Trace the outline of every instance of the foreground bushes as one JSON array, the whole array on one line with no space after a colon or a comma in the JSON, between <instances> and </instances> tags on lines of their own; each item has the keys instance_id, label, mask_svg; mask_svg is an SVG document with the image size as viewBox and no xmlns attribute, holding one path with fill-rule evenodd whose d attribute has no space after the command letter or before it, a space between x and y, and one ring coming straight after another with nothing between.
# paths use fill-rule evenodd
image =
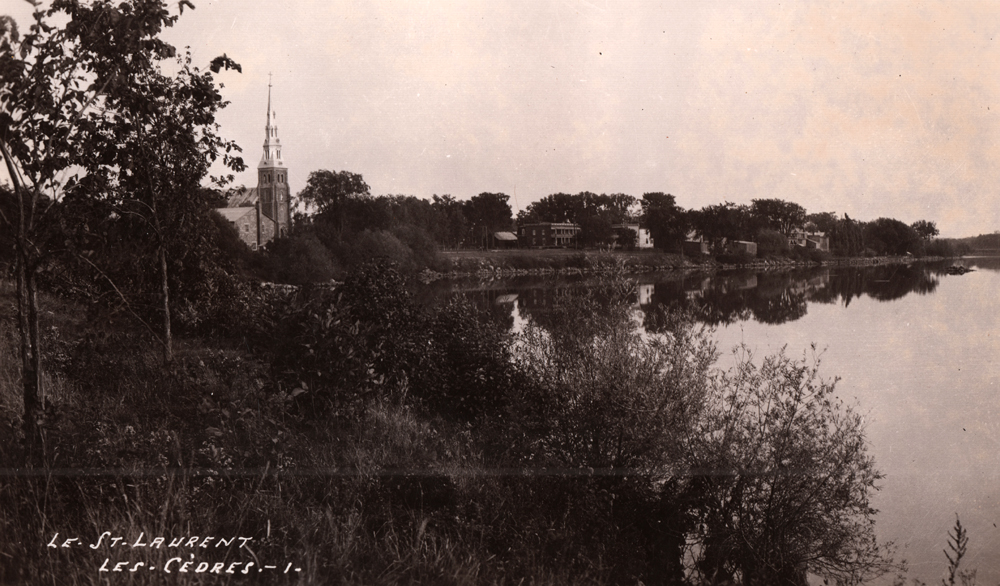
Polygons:
<instances>
[{"instance_id":1,"label":"foreground bushes","mask_svg":"<svg viewBox=\"0 0 1000 586\"><path fill-rule=\"evenodd\" d=\"M102 334L83 323L61 330L61 391L53 396L53 409L64 414L49 431L48 467L41 475L16 477L0 487L0 527L9 538L0 545L2 582L99 582L104 559L120 560L120 550L46 548L54 532L93 541L106 529L133 541L141 535L253 536L253 555L233 549L180 551L214 563L292 563L302 571L290 575L204 576L206 582L395 584L400 583L702 583L732 579L742 583L801 584L808 570L851 581L885 570L884 551L873 544L867 498L877 478L852 409L830 402L831 388L800 362L779 357L757 364L747 358L729 375L712 370L715 353L709 334L685 314L664 314L656 334L637 331L626 284L619 281L555 305L544 329L533 323L515 337L460 301L429 310L415 306L399 274L388 267L364 266L336 290L307 290L270 305L271 334L246 341L251 353L191 339L168 369L123 325ZM174 552L143 549L130 556L160 569ZM13 384L2 378L5 416L13 421ZM134 583L161 583L163 572L130 574ZM0 455L8 469L17 456L7 447ZM92 470L82 476L57 470Z\"/></svg>"}]
</instances>

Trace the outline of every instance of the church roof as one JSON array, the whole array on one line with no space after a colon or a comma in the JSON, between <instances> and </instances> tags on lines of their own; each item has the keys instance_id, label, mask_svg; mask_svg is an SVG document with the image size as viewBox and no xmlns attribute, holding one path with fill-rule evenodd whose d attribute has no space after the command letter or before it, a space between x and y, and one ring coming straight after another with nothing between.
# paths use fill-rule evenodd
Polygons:
<instances>
[{"instance_id":1,"label":"church roof","mask_svg":"<svg viewBox=\"0 0 1000 586\"><path fill-rule=\"evenodd\" d=\"M254 206L258 200L258 192L257 188L252 188L240 187L229 191L227 207L231 208L248 207Z\"/></svg>"},{"instance_id":2,"label":"church roof","mask_svg":"<svg viewBox=\"0 0 1000 586\"><path fill-rule=\"evenodd\" d=\"M218 208L215 210L228 221L234 223L245 215L254 211L254 209L249 207L237 208L230 207L226 208Z\"/></svg>"}]
</instances>

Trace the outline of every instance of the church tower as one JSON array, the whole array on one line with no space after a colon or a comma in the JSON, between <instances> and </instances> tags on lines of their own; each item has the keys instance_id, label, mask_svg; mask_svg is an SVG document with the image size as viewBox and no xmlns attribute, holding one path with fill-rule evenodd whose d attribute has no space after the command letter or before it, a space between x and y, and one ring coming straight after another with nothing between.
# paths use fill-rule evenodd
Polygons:
<instances>
[{"instance_id":1,"label":"church tower","mask_svg":"<svg viewBox=\"0 0 1000 586\"><path fill-rule=\"evenodd\" d=\"M267 117L265 130L266 136L263 146L263 155L258 167L258 175L259 235L261 244L276 238L287 236L290 224L289 215L290 208L287 169L283 163L275 113L271 107L271 85L269 81L268 94Z\"/></svg>"}]
</instances>

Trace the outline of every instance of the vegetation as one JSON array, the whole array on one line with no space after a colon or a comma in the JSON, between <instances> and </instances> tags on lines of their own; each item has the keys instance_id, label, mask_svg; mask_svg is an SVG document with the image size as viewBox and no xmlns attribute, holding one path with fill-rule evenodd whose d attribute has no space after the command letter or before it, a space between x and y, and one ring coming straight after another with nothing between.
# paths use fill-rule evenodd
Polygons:
<instances>
[{"instance_id":1,"label":"vegetation","mask_svg":"<svg viewBox=\"0 0 1000 586\"><path fill-rule=\"evenodd\" d=\"M342 287L265 295L255 314L231 317L237 327L227 335L184 337L172 364L164 365L136 323L103 312L91 322L69 302L45 296L48 363L55 381L43 474L14 477L1 488L5 540L0 555L18 562L5 566L0 581L92 580L105 559L162 567L174 552L141 549L122 552L108 548L49 550L44 547L56 532L92 543L106 529L133 542L140 536L237 535L255 538L254 558L232 549L194 551L199 562L293 561L307 581L359 583L438 582L461 583L578 583L688 583L726 575L748 584L755 575L771 583L800 584L806 570L850 579L886 569L885 551L873 546L867 497L877 480L857 417L850 408L828 401L833 387L816 379L814 369L780 356L755 366L748 356L732 374L717 372L709 333L685 314L663 314L656 335L639 335L625 292L631 284L615 281L559 303L551 317L515 336L462 302L421 310L391 266L363 266L353 272ZM17 366L8 337L0 367L5 421L17 418ZM8 468L19 459L17 444L9 444L0 455ZM3 296L4 321L14 319L9 287ZM140 583L161 581L159 572L134 576ZM740 548L750 537L767 549ZM55 470L94 471L65 477ZM733 470L722 478L705 470ZM815 537L806 541L790 527Z\"/></svg>"}]
</instances>

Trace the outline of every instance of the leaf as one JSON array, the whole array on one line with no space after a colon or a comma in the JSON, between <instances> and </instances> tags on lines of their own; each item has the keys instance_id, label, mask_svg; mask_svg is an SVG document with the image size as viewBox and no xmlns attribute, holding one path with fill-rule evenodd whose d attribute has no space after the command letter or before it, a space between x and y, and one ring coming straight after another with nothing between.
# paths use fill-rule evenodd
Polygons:
<instances>
[{"instance_id":1,"label":"leaf","mask_svg":"<svg viewBox=\"0 0 1000 586\"><path fill-rule=\"evenodd\" d=\"M241 66L230 58L225 53L221 56L217 57L211 61L210 68L213 73L219 73L221 69L225 68L227 70L233 69L241 73L243 72Z\"/></svg>"}]
</instances>

